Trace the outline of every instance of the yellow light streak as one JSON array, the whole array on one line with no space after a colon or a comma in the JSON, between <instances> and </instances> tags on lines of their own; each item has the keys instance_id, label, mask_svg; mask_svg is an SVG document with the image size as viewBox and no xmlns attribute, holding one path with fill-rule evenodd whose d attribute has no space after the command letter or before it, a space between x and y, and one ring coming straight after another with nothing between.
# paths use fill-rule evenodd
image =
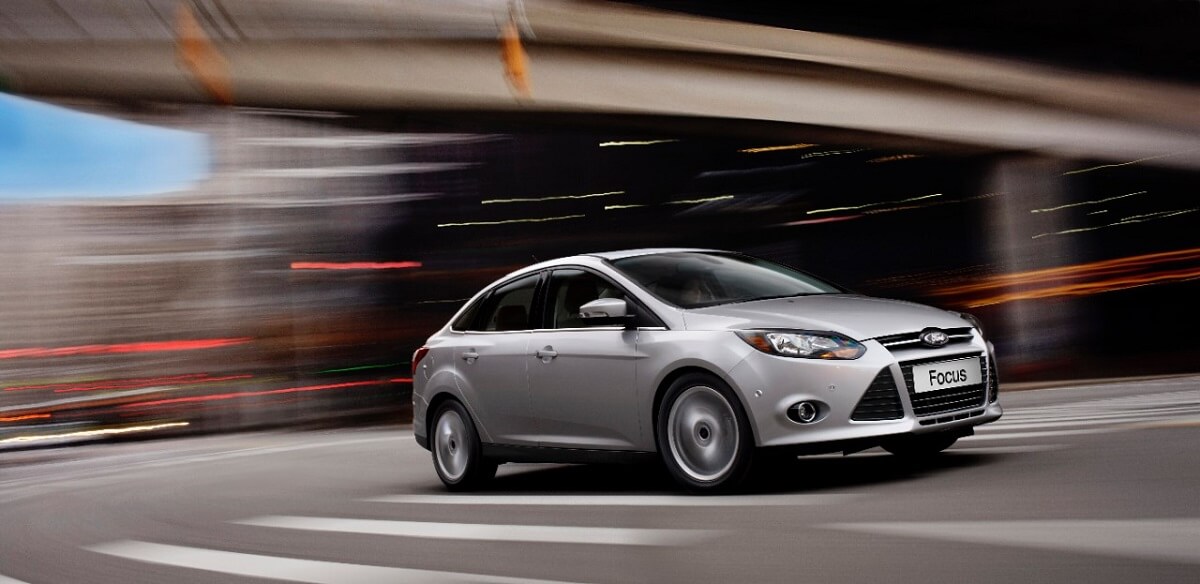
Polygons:
<instances>
[{"instance_id":1,"label":"yellow light streak","mask_svg":"<svg viewBox=\"0 0 1200 584\"><path fill-rule=\"evenodd\" d=\"M670 201L662 203L668 205L698 204L723 200L735 199L735 195L725 195L721 196L717 196L704 198Z\"/></svg>"},{"instance_id":2,"label":"yellow light streak","mask_svg":"<svg viewBox=\"0 0 1200 584\"><path fill-rule=\"evenodd\" d=\"M812 210L807 212L808 215L833 212L863 209L895 204L918 201L942 196L942 193L936 193L934 194L921 196L894 201L888 201L854 206L840 207Z\"/></svg>"},{"instance_id":3,"label":"yellow light streak","mask_svg":"<svg viewBox=\"0 0 1200 584\"><path fill-rule=\"evenodd\" d=\"M679 142L679 139L663 139L661 140L627 141L611 141L599 143L599 147L612 147L635 146L642 146L658 144Z\"/></svg>"},{"instance_id":4,"label":"yellow light streak","mask_svg":"<svg viewBox=\"0 0 1200 584\"><path fill-rule=\"evenodd\" d=\"M1053 235L1065 235L1093 231L1111 227L1129 225L1148 221L1156 219L1161 219L1190 213L1200 210L1200 208L1181 210L1167 211L1137 215L1126 217L1116 222L1100 226L1070 229L1061 231L1044 233L1032 236L1032 240Z\"/></svg>"},{"instance_id":5,"label":"yellow light streak","mask_svg":"<svg viewBox=\"0 0 1200 584\"><path fill-rule=\"evenodd\" d=\"M1190 153L1200 149L1191 149L1181 151L1143 158L1127 162L1101 165L1087 168L1064 172L1062 176L1072 175L1110 168L1114 168L1137 164L1148 161L1171 157L1177 155Z\"/></svg>"},{"instance_id":6,"label":"yellow light streak","mask_svg":"<svg viewBox=\"0 0 1200 584\"><path fill-rule=\"evenodd\" d=\"M861 152L866 149L849 149L845 150L836 150L816 152L806 154L800 157L801 160L805 159L846 154Z\"/></svg>"},{"instance_id":7,"label":"yellow light streak","mask_svg":"<svg viewBox=\"0 0 1200 584\"><path fill-rule=\"evenodd\" d=\"M115 435L128 433L149 431L168 428L189 426L190 422L171 422L158 424L118 428L108 428L50 435L21 436L0 440L0 444L21 443L26 443L50 440L76 438Z\"/></svg>"},{"instance_id":8,"label":"yellow light streak","mask_svg":"<svg viewBox=\"0 0 1200 584\"><path fill-rule=\"evenodd\" d=\"M604 210L616 210L620 209L641 208L647 206L643 204L626 204L624 205L608 205L604 207Z\"/></svg>"},{"instance_id":9,"label":"yellow light streak","mask_svg":"<svg viewBox=\"0 0 1200 584\"><path fill-rule=\"evenodd\" d=\"M562 195L530 198L492 199L480 201L484 205L493 204L514 203L537 202L560 200L571 200L595 198L624 194L626 191L610 191L606 192L577 195Z\"/></svg>"},{"instance_id":10,"label":"yellow light streak","mask_svg":"<svg viewBox=\"0 0 1200 584\"><path fill-rule=\"evenodd\" d=\"M1033 213L1040 213L1051 212L1063 209L1082 206L1099 204L1129 197L1148 193L1144 190L1097 200L1084 201L1075 203L1066 204L1054 207L1041 209L1034 209L1029 212Z\"/></svg>"},{"instance_id":11,"label":"yellow light streak","mask_svg":"<svg viewBox=\"0 0 1200 584\"><path fill-rule=\"evenodd\" d=\"M737 151L741 153L756 153L782 151L804 149L819 146L818 144L796 143L798 144L794 144L773 146L746 148Z\"/></svg>"},{"instance_id":12,"label":"yellow light streak","mask_svg":"<svg viewBox=\"0 0 1200 584\"><path fill-rule=\"evenodd\" d=\"M482 226L522 223L535 223L565 220L585 217L587 215L581 214L559 216L540 218L529 218L493 221L464 222L456 223L446 223L436 225L440 228L449 227Z\"/></svg>"}]
</instances>

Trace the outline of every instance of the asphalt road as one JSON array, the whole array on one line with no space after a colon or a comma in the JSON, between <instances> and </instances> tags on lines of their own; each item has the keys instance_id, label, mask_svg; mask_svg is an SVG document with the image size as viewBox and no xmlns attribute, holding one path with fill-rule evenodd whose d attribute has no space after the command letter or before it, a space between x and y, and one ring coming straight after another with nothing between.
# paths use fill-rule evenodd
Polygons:
<instances>
[{"instance_id":1,"label":"asphalt road","mask_svg":"<svg viewBox=\"0 0 1200 584\"><path fill-rule=\"evenodd\" d=\"M1200 582L1200 377L1115 385L1002 394L1007 416L928 464L908 466L881 452L805 458L758 479L746 495L696 498L678 493L663 473L651 467L506 465L489 491L465 495L446 494L408 428L231 435L0 452L0 583L265 582L360 583L391 582L774 582Z\"/></svg>"}]
</instances>

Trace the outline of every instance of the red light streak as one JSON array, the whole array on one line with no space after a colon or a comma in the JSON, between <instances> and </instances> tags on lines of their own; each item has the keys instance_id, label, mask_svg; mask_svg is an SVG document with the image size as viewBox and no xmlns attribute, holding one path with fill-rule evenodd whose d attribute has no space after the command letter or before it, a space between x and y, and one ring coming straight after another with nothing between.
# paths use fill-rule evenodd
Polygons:
<instances>
[{"instance_id":1,"label":"red light streak","mask_svg":"<svg viewBox=\"0 0 1200 584\"><path fill-rule=\"evenodd\" d=\"M419 268L423 266L422 262L415 261L403 261L400 262L292 262L290 267L294 270L375 270L398 269L408 269Z\"/></svg>"},{"instance_id":2,"label":"red light streak","mask_svg":"<svg viewBox=\"0 0 1200 584\"><path fill-rule=\"evenodd\" d=\"M390 382L395 383L411 383L413 382L413 378L409 377L410 378L395 378L390 380Z\"/></svg>"},{"instance_id":3,"label":"red light streak","mask_svg":"<svg viewBox=\"0 0 1200 584\"><path fill-rule=\"evenodd\" d=\"M191 376L179 376L175 378L164 378L141 380L130 380L141 383L129 384L102 384L91 386L84 386L55 389L54 393L60 393L114 389L140 389L157 385L188 385L246 379L251 379L251 374L217 377L209 377L202 375L198 378Z\"/></svg>"},{"instance_id":4,"label":"red light streak","mask_svg":"<svg viewBox=\"0 0 1200 584\"><path fill-rule=\"evenodd\" d=\"M229 393L164 399L126 404L119 407L123 409L139 407L146 407L184 403L192 403L231 399L263 396L348 388L375 385L379 385L386 382L380 381L360 381L280 389L249 392Z\"/></svg>"},{"instance_id":5,"label":"red light streak","mask_svg":"<svg viewBox=\"0 0 1200 584\"><path fill-rule=\"evenodd\" d=\"M248 343L253 339L247 337L237 338L162 341L139 342L103 345L88 345L52 348L38 347L0 350L0 359L60 357L67 356L125 354L199 350L233 346Z\"/></svg>"}]
</instances>

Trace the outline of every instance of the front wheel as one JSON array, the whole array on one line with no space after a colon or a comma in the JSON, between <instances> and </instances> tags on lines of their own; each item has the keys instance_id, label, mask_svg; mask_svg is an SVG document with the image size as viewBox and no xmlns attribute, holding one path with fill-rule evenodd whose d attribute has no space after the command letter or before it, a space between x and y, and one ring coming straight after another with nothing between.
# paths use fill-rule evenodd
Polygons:
<instances>
[{"instance_id":1,"label":"front wheel","mask_svg":"<svg viewBox=\"0 0 1200 584\"><path fill-rule=\"evenodd\" d=\"M443 483L450 491L459 491L477 488L494 477L497 467L495 463L484 459L480 439L469 414L459 401L449 400L439 406L434 416L431 452L436 472Z\"/></svg>"},{"instance_id":2,"label":"front wheel","mask_svg":"<svg viewBox=\"0 0 1200 584\"><path fill-rule=\"evenodd\" d=\"M940 433L906 436L888 442L882 445L885 450L894 455L906 458L923 458L935 455L945 450L954 444L960 436L956 434Z\"/></svg>"},{"instance_id":3,"label":"front wheel","mask_svg":"<svg viewBox=\"0 0 1200 584\"><path fill-rule=\"evenodd\" d=\"M668 389L659 408L656 429L659 450L668 471L677 482L691 490L702 493L727 491L736 487L746 476L754 450L753 436L741 403L731 389L720 379L707 374L688 374L675 381Z\"/></svg>"}]
</instances>

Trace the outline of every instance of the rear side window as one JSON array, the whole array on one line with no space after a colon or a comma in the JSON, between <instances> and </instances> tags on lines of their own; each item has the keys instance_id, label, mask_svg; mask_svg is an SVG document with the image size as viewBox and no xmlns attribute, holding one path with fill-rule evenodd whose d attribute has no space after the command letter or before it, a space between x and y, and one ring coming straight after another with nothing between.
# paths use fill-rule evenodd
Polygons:
<instances>
[{"instance_id":1,"label":"rear side window","mask_svg":"<svg viewBox=\"0 0 1200 584\"><path fill-rule=\"evenodd\" d=\"M467 330L498 331L530 330L530 321L534 296L539 278L539 274L533 274L501 286L492 292L483 303L479 310L478 318L473 319L472 326Z\"/></svg>"}]
</instances>

